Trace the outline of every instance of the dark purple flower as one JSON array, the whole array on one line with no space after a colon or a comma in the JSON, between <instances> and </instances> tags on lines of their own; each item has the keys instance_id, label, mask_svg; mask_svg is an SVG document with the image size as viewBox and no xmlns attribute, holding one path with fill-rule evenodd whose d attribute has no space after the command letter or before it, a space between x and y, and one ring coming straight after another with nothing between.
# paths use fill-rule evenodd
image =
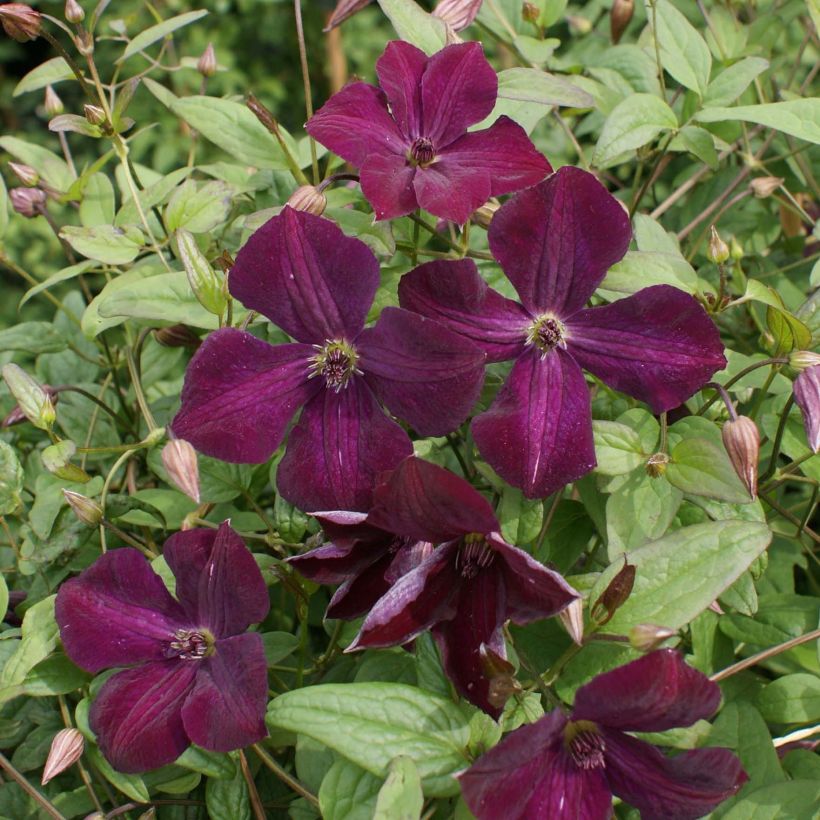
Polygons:
<instances>
[{"instance_id":1,"label":"dark purple flower","mask_svg":"<svg viewBox=\"0 0 820 820\"><path fill-rule=\"evenodd\" d=\"M166 765L176 759L192 742L211 751L226 752L256 742L266 735L264 716L267 697L267 672L262 639L257 633L244 634L250 624L263 620L270 608L266 585L254 558L226 521L218 530L197 529L180 532L167 541L162 552L176 579L176 600L140 552L126 547L108 552L76 578L64 583L57 594L56 617L66 654L78 666L94 674L110 667L129 667L105 681L90 709L90 723L104 755L117 770L136 773Z\"/></svg>"},{"instance_id":2,"label":"dark purple flower","mask_svg":"<svg viewBox=\"0 0 820 820\"><path fill-rule=\"evenodd\" d=\"M368 507L377 474L390 469L413 451L407 433L381 410L383 404L424 436L447 434L465 420L482 388L484 353L474 344L436 322L397 308L385 308L373 327L363 328L380 280L378 261L363 242L347 236L330 220L286 207L257 231L240 251L229 276L230 292L248 308L260 312L297 341L272 346L247 332L229 328L212 332L190 362L183 387L181 408L173 423L173 432L206 454L231 462L264 463L278 447L294 414L303 406L299 422L289 435L288 448L276 472L279 491L290 502L304 510L362 510Z\"/></svg>"},{"instance_id":3,"label":"dark purple flower","mask_svg":"<svg viewBox=\"0 0 820 820\"><path fill-rule=\"evenodd\" d=\"M611 387L647 402L656 413L675 408L726 364L718 331L694 297L666 284L647 288L611 304L586 310L584 306L606 274L607 269L623 257L631 239L629 219L623 208L590 173L566 166L540 184L516 195L496 212L489 229L490 248L519 295L520 303L506 298L486 285L471 260L428 262L403 277L399 285L400 305L443 323L483 347L490 362L515 360L509 377L488 410L475 418L471 427L479 451L496 472L530 498L547 496L595 467L589 392L581 368L587 369Z\"/></svg>"},{"instance_id":4,"label":"dark purple flower","mask_svg":"<svg viewBox=\"0 0 820 820\"><path fill-rule=\"evenodd\" d=\"M657 732L690 725L713 714L720 703L720 688L697 670L687 666L678 652L664 648L597 677L579 689L569 718L558 708L532 724L516 729L460 776L463 797L478 820L535 820L608 820L612 815L613 793L640 811L642 820L692 820L706 814L738 791L747 778L736 755L724 748L696 749L671 757L626 732Z\"/></svg>"},{"instance_id":5,"label":"dark purple flower","mask_svg":"<svg viewBox=\"0 0 820 820\"><path fill-rule=\"evenodd\" d=\"M462 224L491 197L515 191L540 181L551 169L549 163L533 146L523 128L503 115L489 128L468 133L466 129L489 116L496 102L498 81L478 42L450 45L428 58L421 50L403 41L392 41L376 64L380 88L361 82L351 83L336 94L307 122L307 133L360 170L362 191L375 210L377 220L403 216L420 207L437 216Z\"/></svg>"},{"instance_id":6,"label":"dark purple flower","mask_svg":"<svg viewBox=\"0 0 820 820\"><path fill-rule=\"evenodd\" d=\"M485 675L480 650L483 645L502 658L506 657L502 626L508 619L520 625L552 616L579 596L560 576L502 538L498 521L488 502L465 481L446 470L412 456L401 463L385 483L376 489L373 508L368 518L371 524L406 538L440 545L421 563L394 583L372 608L349 650L404 644L430 628L439 646L445 669L460 694L495 717L501 711L488 700L490 679Z\"/></svg>"},{"instance_id":7,"label":"dark purple flower","mask_svg":"<svg viewBox=\"0 0 820 820\"><path fill-rule=\"evenodd\" d=\"M816 453L820 450L820 365L814 365L801 371L795 380L793 387L794 399L802 412L807 440L812 451Z\"/></svg>"}]
</instances>

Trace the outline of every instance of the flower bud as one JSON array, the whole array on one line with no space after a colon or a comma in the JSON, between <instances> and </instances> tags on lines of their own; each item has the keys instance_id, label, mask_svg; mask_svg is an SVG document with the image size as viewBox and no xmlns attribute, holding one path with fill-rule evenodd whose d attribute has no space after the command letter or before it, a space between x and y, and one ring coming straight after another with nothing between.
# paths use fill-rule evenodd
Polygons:
<instances>
[{"instance_id":1,"label":"flower bud","mask_svg":"<svg viewBox=\"0 0 820 820\"><path fill-rule=\"evenodd\" d=\"M611 42L616 45L620 40L624 32L631 20L634 12L634 0L614 0L610 13L610 20Z\"/></svg>"},{"instance_id":2,"label":"flower bud","mask_svg":"<svg viewBox=\"0 0 820 820\"><path fill-rule=\"evenodd\" d=\"M638 624L629 631L629 641L632 648L642 652L649 652L655 650L664 642L678 633L674 630L652 624Z\"/></svg>"},{"instance_id":3,"label":"flower bud","mask_svg":"<svg viewBox=\"0 0 820 820\"><path fill-rule=\"evenodd\" d=\"M40 13L23 3L7 3L0 6L0 24L8 36L19 42L24 42L36 39L41 30L42 18Z\"/></svg>"},{"instance_id":4,"label":"flower bud","mask_svg":"<svg viewBox=\"0 0 820 820\"><path fill-rule=\"evenodd\" d=\"M668 454L662 452L658 452L649 457L645 465L645 471L648 476L652 478L660 478L665 474L667 466L670 460Z\"/></svg>"},{"instance_id":5,"label":"flower bud","mask_svg":"<svg viewBox=\"0 0 820 820\"><path fill-rule=\"evenodd\" d=\"M84 115L86 119L91 125L102 126L106 121L106 116L104 110L99 106L88 104L84 104L83 109Z\"/></svg>"},{"instance_id":6,"label":"flower bud","mask_svg":"<svg viewBox=\"0 0 820 820\"><path fill-rule=\"evenodd\" d=\"M156 341L163 346L168 347L185 347L193 349L198 348L201 343L200 338L195 334L191 328L183 324L177 324L168 327L158 328L154 330L153 334Z\"/></svg>"},{"instance_id":7,"label":"flower bud","mask_svg":"<svg viewBox=\"0 0 820 820\"><path fill-rule=\"evenodd\" d=\"M22 216L28 218L33 218L42 214L47 197L44 191L38 188L14 188L9 191L9 196L13 209Z\"/></svg>"},{"instance_id":8,"label":"flower bud","mask_svg":"<svg viewBox=\"0 0 820 820\"><path fill-rule=\"evenodd\" d=\"M101 506L95 501L79 493L69 490L63 489L63 494L66 501L80 521L90 527L96 527L102 521L103 513Z\"/></svg>"},{"instance_id":9,"label":"flower bud","mask_svg":"<svg viewBox=\"0 0 820 820\"><path fill-rule=\"evenodd\" d=\"M744 416L739 416L735 419L728 421L723 425L722 432L723 443L733 468L753 499L757 497L758 464L759 460L760 435L754 420Z\"/></svg>"},{"instance_id":10,"label":"flower bud","mask_svg":"<svg viewBox=\"0 0 820 820\"><path fill-rule=\"evenodd\" d=\"M14 406L7 416L0 423L0 427L5 428L27 421L27 417L18 404ZM52 407L58 402L59 395L56 389L46 384L42 384L42 388L52 403Z\"/></svg>"},{"instance_id":11,"label":"flower bud","mask_svg":"<svg viewBox=\"0 0 820 820\"><path fill-rule=\"evenodd\" d=\"M729 259L730 254L730 250L728 246L722 239L718 233L714 225L712 225L710 231L710 238L707 250L707 257L710 262L721 265Z\"/></svg>"},{"instance_id":12,"label":"flower bud","mask_svg":"<svg viewBox=\"0 0 820 820\"><path fill-rule=\"evenodd\" d=\"M48 117L51 118L58 116L64 112L64 106L62 101L54 90L52 86L46 86L44 102L44 109Z\"/></svg>"},{"instance_id":13,"label":"flower bud","mask_svg":"<svg viewBox=\"0 0 820 820\"><path fill-rule=\"evenodd\" d=\"M526 22L537 23L540 17L541 11L539 7L535 3L526 1L522 3L521 13L522 19Z\"/></svg>"},{"instance_id":14,"label":"flower bud","mask_svg":"<svg viewBox=\"0 0 820 820\"><path fill-rule=\"evenodd\" d=\"M71 463L71 459L76 453L76 445L71 440L63 440L49 446L42 451L41 456L44 467L51 473L61 479L73 482L86 482L90 480L90 476L81 468Z\"/></svg>"},{"instance_id":15,"label":"flower bud","mask_svg":"<svg viewBox=\"0 0 820 820\"><path fill-rule=\"evenodd\" d=\"M85 13L83 9L76 0L66 0L64 12L65 19L70 23L77 24L83 21L85 17Z\"/></svg>"},{"instance_id":16,"label":"flower bud","mask_svg":"<svg viewBox=\"0 0 820 820\"><path fill-rule=\"evenodd\" d=\"M191 290L199 303L209 312L220 317L226 309L227 301L223 286L223 277L216 272L199 249L194 236L187 230L181 228L176 231L176 236L179 255L185 269Z\"/></svg>"},{"instance_id":17,"label":"flower bud","mask_svg":"<svg viewBox=\"0 0 820 820\"><path fill-rule=\"evenodd\" d=\"M84 739L81 733L75 728L66 728L57 732L52 741L51 746L43 771L41 784L45 785L56 776L64 771L78 761L84 751Z\"/></svg>"},{"instance_id":18,"label":"flower bud","mask_svg":"<svg viewBox=\"0 0 820 820\"><path fill-rule=\"evenodd\" d=\"M325 32L337 26L354 14L369 4L372 0L338 0L336 6L323 30Z\"/></svg>"},{"instance_id":19,"label":"flower bud","mask_svg":"<svg viewBox=\"0 0 820 820\"><path fill-rule=\"evenodd\" d=\"M197 455L192 445L187 441L180 439L170 439L162 450L161 457L164 466L172 483L195 502L200 504L200 488Z\"/></svg>"},{"instance_id":20,"label":"flower bud","mask_svg":"<svg viewBox=\"0 0 820 820\"><path fill-rule=\"evenodd\" d=\"M30 166L21 163L9 162L8 164L10 169L24 186L33 187L37 185L40 179L38 172Z\"/></svg>"},{"instance_id":21,"label":"flower bud","mask_svg":"<svg viewBox=\"0 0 820 820\"><path fill-rule=\"evenodd\" d=\"M579 646L583 644L584 629L583 606L583 600L579 598L574 600L564 609L558 613L558 618L575 644Z\"/></svg>"},{"instance_id":22,"label":"flower bud","mask_svg":"<svg viewBox=\"0 0 820 820\"><path fill-rule=\"evenodd\" d=\"M197 71L204 77L208 78L213 76L217 70L217 63L214 49L212 43L208 43L206 48L197 62Z\"/></svg>"},{"instance_id":23,"label":"flower bud","mask_svg":"<svg viewBox=\"0 0 820 820\"><path fill-rule=\"evenodd\" d=\"M500 206L499 202L495 200L490 200L478 208L472 215L471 220L476 224L488 230L493 217Z\"/></svg>"},{"instance_id":24,"label":"flower bud","mask_svg":"<svg viewBox=\"0 0 820 820\"><path fill-rule=\"evenodd\" d=\"M632 591L636 573L636 567L629 564L624 556L624 565L612 579L606 588L593 605L590 611L591 618L600 626L606 624L614 615L619 608L625 603Z\"/></svg>"},{"instance_id":25,"label":"flower bud","mask_svg":"<svg viewBox=\"0 0 820 820\"><path fill-rule=\"evenodd\" d=\"M482 0L439 0L431 16L439 18L451 27L453 31L458 32L468 27L475 19L481 6Z\"/></svg>"},{"instance_id":26,"label":"flower bud","mask_svg":"<svg viewBox=\"0 0 820 820\"><path fill-rule=\"evenodd\" d=\"M742 247L735 237L732 237L730 244L730 256L733 261L738 261L742 259L744 255L744 252Z\"/></svg>"},{"instance_id":27,"label":"flower bud","mask_svg":"<svg viewBox=\"0 0 820 820\"><path fill-rule=\"evenodd\" d=\"M592 29L592 24L590 20L580 15L567 15L566 20L569 26L570 30L573 34L584 35L589 33Z\"/></svg>"},{"instance_id":28,"label":"flower bud","mask_svg":"<svg viewBox=\"0 0 820 820\"><path fill-rule=\"evenodd\" d=\"M816 454L820 448L820 364L803 370L797 377L794 383L794 398L803 415L805 432L810 447Z\"/></svg>"},{"instance_id":29,"label":"flower bud","mask_svg":"<svg viewBox=\"0 0 820 820\"><path fill-rule=\"evenodd\" d=\"M782 178L772 176L756 177L751 181L750 186L755 197L760 198L766 198L770 196L786 181Z\"/></svg>"},{"instance_id":30,"label":"flower bud","mask_svg":"<svg viewBox=\"0 0 820 820\"><path fill-rule=\"evenodd\" d=\"M3 367L2 374L21 411L30 422L40 429L49 430L53 426L56 416L51 398L44 388L16 364L10 363Z\"/></svg>"},{"instance_id":31,"label":"flower bud","mask_svg":"<svg viewBox=\"0 0 820 820\"><path fill-rule=\"evenodd\" d=\"M806 350L793 351L789 355L789 366L795 370L801 372L806 369L820 364L820 354Z\"/></svg>"},{"instance_id":32,"label":"flower bud","mask_svg":"<svg viewBox=\"0 0 820 820\"><path fill-rule=\"evenodd\" d=\"M325 195L315 187L310 185L305 185L297 188L288 199L286 204L298 211L304 211L319 216L323 214L327 204L327 200Z\"/></svg>"}]
</instances>

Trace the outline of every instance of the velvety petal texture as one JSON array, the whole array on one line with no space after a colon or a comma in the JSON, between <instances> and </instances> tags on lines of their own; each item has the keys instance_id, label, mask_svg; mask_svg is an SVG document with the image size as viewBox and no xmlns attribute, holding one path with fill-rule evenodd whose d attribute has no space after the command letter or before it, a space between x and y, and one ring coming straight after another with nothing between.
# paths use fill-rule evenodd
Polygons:
<instances>
[{"instance_id":1,"label":"velvety petal texture","mask_svg":"<svg viewBox=\"0 0 820 820\"><path fill-rule=\"evenodd\" d=\"M367 160L360 170L360 182L363 194L372 205L377 220L392 219L412 213L419 205L414 184L417 169L409 164L405 156L396 154L373 154Z\"/></svg>"},{"instance_id":2,"label":"velvety petal texture","mask_svg":"<svg viewBox=\"0 0 820 820\"><path fill-rule=\"evenodd\" d=\"M460 224L466 223L472 213L489 199L492 189L489 173L483 168L465 166L442 157L427 168L418 168L413 179L413 186L419 206L441 218Z\"/></svg>"},{"instance_id":3,"label":"velvety petal texture","mask_svg":"<svg viewBox=\"0 0 820 820\"><path fill-rule=\"evenodd\" d=\"M390 108L390 112L402 134L411 140L421 136L424 128L421 95L421 86L423 77L428 64L428 58L424 51L406 41L390 41L376 63L376 71L380 85L387 97Z\"/></svg>"},{"instance_id":4,"label":"velvety petal texture","mask_svg":"<svg viewBox=\"0 0 820 820\"><path fill-rule=\"evenodd\" d=\"M802 413L807 440L812 451L816 453L820 448L820 365L814 365L802 371L795 380L793 388L794 398Z\"/></svg>"}]
</instances>

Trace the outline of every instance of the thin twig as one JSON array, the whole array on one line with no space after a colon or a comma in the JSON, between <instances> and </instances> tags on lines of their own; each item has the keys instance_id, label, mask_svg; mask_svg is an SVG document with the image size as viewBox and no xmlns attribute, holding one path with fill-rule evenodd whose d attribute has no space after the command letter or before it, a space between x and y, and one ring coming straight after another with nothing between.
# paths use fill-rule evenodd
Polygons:
<instances>
[{"instance_id":1,"label":"thin twig","mask_svg":"<svg viewBox=\"0 0 820 820\"><path fill-rule=\"evenodd\" d=\"M736 663L716 673L710 677L711 681L718 682L783 652L810 641L820 639L820 628L763 651Z\"/></svg>"}]
</instances>

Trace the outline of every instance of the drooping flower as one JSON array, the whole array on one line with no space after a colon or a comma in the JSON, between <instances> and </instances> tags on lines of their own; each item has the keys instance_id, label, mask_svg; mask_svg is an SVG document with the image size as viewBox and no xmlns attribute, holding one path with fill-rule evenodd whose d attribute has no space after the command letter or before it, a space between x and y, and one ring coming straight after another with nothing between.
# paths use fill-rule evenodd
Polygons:
<instances>
[{"instance_id":1,"label":"drooping flower","mask_svg":"<svg viewBox=\"0 0 820 820\"><path fill-rule=\"evenodd\" d=\"M793 387L794 398L802 413L807 440L812 451L816 453L820 450L820 365L813 365L801 371L795 380Z\"/></svg>"},{"instance_id":2,"label":"drooping flower","mask_svg":"<svg viewBox=\"0 0 820 820\"><path fill-rule=\"evenodd\" d=\"M611 387L648 403L656 414L680 405L726 364L717 329L694 297L666 284L645 288L612 304L590 308L583 307L603 279L608 268L624 256L632 235L628 217L622 207L590 173L566 166L540 184L514 196L495 215L488 230L491 250L519 295L520 303L506 298L486 285L471 260L429 262L405 275L398 286L401 306L436 319L483 347L490 363L514 359L511 373L489 409L472 420L472 430L479 451L496 472L530 498L546 496L595 467L589 392L581 368L585 368Z\"/></svg>"},{"instance_id":3,"label":"drooping flower","mask_svg":"<svg viewBox=\"0 0 820 820\"><path fill-rule=\"evenodd\" d=\"M421 50L403 41L392 41L379 59L376 68L381 88L361 82L351 83L336 94L306 123L307 133L360 170L362 191L375 210L377 220L403 216L420 207L441 218L464 224L476 209L493 196L509 193L539 182L551 169L548 162L533 146L523 128L502 115L489 128L468 133L466 129L488 117L495 104L499 81L477 42L450 45L428 58Z\"/></svg>"},{"instance_id":4,"label":"drooping flower","mask_svg":"<svg viewBox=\"0 0 820 820\"><path fill-rule=\"evenodd\" d=\"M489 504L470 484L446 470L412 456L401 463L384 484L376 489L369 523L398 535L439 545L416 568L400 577L374 605L349 650L402 645L430 628L441 651L444 668L459 692L468 700L495 717L501 710L488 699L490 679L485 675L481 652L483 646L503 659L507 657L502 627L508 619L520 625L553 616L579 596L560 576L502 538L499 523Z\"/></svg>"},{"instance_id":5,"label":"drooping flower","mask_svg":"<svg viewBox=\"0 0 820 820\"><path fill-rule=\"evenodd\" d=\"M256 561L226 521L217 530L195 529L177 533L165 543L163 554L176 579L176 599L172 596L144 556L130 547L107 552L76 578L63 583L56 598L56 618L66 653L75 664L94 674L111 667L129 667L106 680L90 708L90 723L104 755L118 771L137 773L165 765L176 759L192 742L211 751L226 752L256 742L265 736L264 714L267 697L267 672L262 639L257 633L244 634L249 626L264 619L269 609L268 591Z\"/></svg>"},{"instance_id":6,"label":"drooping flower","mask_svg":"<svg viewBox=\"0 0 820 820\"><path fill-rule=\"evenodd\" d=\"M0 25L8 36L19 42L24 42L35 39L39 36L42 25L42 14L24 3L6 3L0 6Z\"/></svg>"},{"instance_id":7,"label":"drooping flower","mask_svg":"<svg viewBox=\"0 0 820 820\"><path fill-rule=\"evenodd\" d=\"M291 418L303 406L299 422L289 435L287 450L276 472L279 491L290 502L304 510L367 510L377 474L390 469L413 450L407 433L381 410L383 404L424 436L446 434L466 419L482 386L484 354L477 346L438 323L398 308L385 308L373 327L363 328L379 283L379 265L365 243L347 236L329 220L286 207L252 235L239 253L229 276L230 292L248 308L260 312L297 341L273 346L245 331L228 328L210 334L189 364L182 393L182 406L172 425L175 435L192 443L200 451L226 461L260 463L268 459L282 441Z\"/></svg>"},{"instance_id":8,"label":"drooping flower","mask_svg":"<svg viewBox=\"0 0 820 820\"><path fill-rule=\"evenodd\" d=\"M714 713L720 702L720 688L700 672L686 665L678 651L663 648L597 677L579 689L569 717L558 708L535 722L512 732L459 777L464 798L478 820L536 820L608 820L612 815L612 794L640 810L642 820L692 820L707 814L738 790L748 778L735 754L724 748L693 749L671 758L649 743L631 736L628 732L659 732L689 725Z\"/></svg>"}]
</instances>

